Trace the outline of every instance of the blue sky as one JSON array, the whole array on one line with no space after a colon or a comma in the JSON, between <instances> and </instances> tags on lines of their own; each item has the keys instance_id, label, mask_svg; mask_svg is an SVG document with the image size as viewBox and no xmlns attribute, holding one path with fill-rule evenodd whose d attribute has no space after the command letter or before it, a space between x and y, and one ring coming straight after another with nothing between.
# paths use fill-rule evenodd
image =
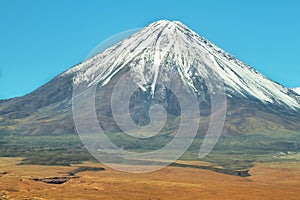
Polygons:
<instances>
[{"instance_id":1,"label":"blue sky","mask_svg":"<svg viewBox=\"0 0 300 200\"><path fill-rule=\"evenodd\" d=\"M288 87L300 86L300 11L300 1L294 0L281 1L271 0L260 1L256 0L248 1L232 0L166 1L153 0L149 1L96 1L88 0L84 1L58 0L45 1L33 0L22 1L10 0L0 0L0 99L24 95L32 91L67 69L83 60L93 48L102 41L113 35L129 29L143 27L154 21L161 19L179 20L198 33L253 67L268 77Z\"/></svg>"}]
</instances>

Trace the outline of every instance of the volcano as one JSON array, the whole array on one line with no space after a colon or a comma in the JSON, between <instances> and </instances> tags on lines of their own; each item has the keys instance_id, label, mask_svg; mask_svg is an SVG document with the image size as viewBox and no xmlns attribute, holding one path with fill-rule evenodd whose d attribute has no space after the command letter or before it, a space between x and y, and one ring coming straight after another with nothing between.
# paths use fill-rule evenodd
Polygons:
<instances>
[{"instance_id":1,"label":"volcano","mask_svg":"<svg viewBox=\"0 0 300 200\"><path fill-rule=\"evenodd\" d=\"M250 66L244 63L193 31L178 21L160 20L149 25L136 33L62 73L46 84L29 94L21 97L0 101L0 130L8 132L27 134L59 134L76 132L72 112L72 96L74 87L82 89L97 85L95 106L99 123L105 130L116 132L120 130L112 114L111 99L116 84L126 73L136 86L136 90L130 99L129 108L133 121L142 126L150 123L149 110L152 104L161 104L165 109L169 119L166 130L176 129L176 122L181 113L179 104L175 94L161 85L162 81L186 91L198 101L201 112L200 117L203 124L198 130L198 134L205 134L206 124L210 116L214 114L211 110L213 101L212 96L221 93L225 94L227 111L223 134L248 134L260 132L271 132L294 131L300 130L300 95L298 91L287 88L280 84L269 79ZM210 80L218 80L217 84ZM171 72L178 75L172 76ZM177 77L174 85L174 77Z\"/></svg>"}]
</instances>

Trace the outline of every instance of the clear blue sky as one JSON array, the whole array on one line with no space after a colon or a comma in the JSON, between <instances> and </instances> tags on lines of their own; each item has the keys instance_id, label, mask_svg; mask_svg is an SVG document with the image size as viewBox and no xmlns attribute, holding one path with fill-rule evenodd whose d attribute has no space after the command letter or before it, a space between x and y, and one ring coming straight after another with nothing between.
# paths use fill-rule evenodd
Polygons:
<instances>
[{"instance_id":1,"label":"clear blue sky","mask_svg":"<svg viewBox=\"0 0 300 200\"><path fill-rule=\"evenodd\" d=\"M129 29L143 27L154 21L161 19L180 20L192 29L272 79L288 87L300 86L300 1L294 0L281 1L277 0L253 0L249 1L233 0L164 1L160 0L142 1L97 1L87 0L83 1L59 0L44 1L36 0L19 1L13 0L0 0L0 99L23 95L32 91L47 82L60 73L83 60L94 47L102 41L115 34Z\"/></svg>"}]
</instances>

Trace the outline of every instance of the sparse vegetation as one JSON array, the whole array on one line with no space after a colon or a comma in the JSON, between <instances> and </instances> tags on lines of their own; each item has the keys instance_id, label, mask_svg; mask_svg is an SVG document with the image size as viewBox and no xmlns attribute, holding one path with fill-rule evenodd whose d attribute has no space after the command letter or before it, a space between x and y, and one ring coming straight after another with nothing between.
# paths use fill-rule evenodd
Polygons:
<instances>
[{"instance_id":1,"label":"sparse vegetation","mask_svg":"<svg viewBox=\"0 0 300 200\"><path fill-rule=\"evenodd\" d=\"M293 133L288 133L284 134L260 134L233 136L222 136L210 154L202 160L216 164L223 167L224 169L237 170L247 169L253 166L254 162L285 162L298 161L295 157L300 151L300 141L299 134ZM32 136L20 135L14 135L6 133L1 133L0 138L0 156L5 157L24 157L23 164L58 165L63 165L65 166L76 163L80 163L84 161L96 161L87 151L76 134L56 135L36 135ZM143 139L139 140L120 133L111 133L107 136L120 147L129 151L144 152L150 151L161 148L171 140L173 136L166 134L157 136L150 139ZM183 160L199 160L198 155L199 149L204 138L196 138L189 150L180 158ZM294 155L290 155L292 151Z\"/></svg>"}]
</instances>

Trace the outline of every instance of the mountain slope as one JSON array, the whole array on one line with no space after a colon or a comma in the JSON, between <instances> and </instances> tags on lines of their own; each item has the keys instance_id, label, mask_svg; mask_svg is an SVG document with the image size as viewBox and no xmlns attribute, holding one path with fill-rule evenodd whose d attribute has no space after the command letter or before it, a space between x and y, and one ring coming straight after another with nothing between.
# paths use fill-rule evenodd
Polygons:
<instances>
[{"instance_id":1,"label":"mountain slope","mask_svg":"<svg viewBox=\"0 0 300 200\"><path fill-rule=\"evenodd\" d=\"M168 113L172 114L175 118L180 114L173 96L167 92L160 89L158 85L160 81L171 82L169 71L175 70L179 75L182 87L191 92L205 103L200 105L202 110L207 110L206 117L209 113L210 105L209 90L213 92L217 88L207 80L213 77L217 77L224 83L227 99L228 109L224 133L231 134L237 134L261 131L299 130L300 108L300 95L294 91L270 80L249 66L245 64L191 30L181 23L162 20L151 24L139 32L85 61L75 66L58 76L50 82L32 93L22 97L0 102L0 127L4 130L20 132L27 134L66 133L71 133L75 132L71 109L72 83L76 86L91 86L99 83L99 88L97 94L99 100L96 105L98 118L101 124L111 131L119 131L115 124L111 113L110 99L114 85L127 71L140 90L135 96L133 103L137 105L132 108L133 116L139 124L147 121L147 105L162 101L161 96L167 97L165 101Z\"/></svg>"},{"instance_id":2,"label":"mountain slope","mask_svg":"<svg viewBox=\"0 0 300 200\"><path fill-rule=\"evenodd\" d=\"M297 93L300 94L300 87L296 88L293 88L292 90Z\"/></svg>"}]
</instances>

